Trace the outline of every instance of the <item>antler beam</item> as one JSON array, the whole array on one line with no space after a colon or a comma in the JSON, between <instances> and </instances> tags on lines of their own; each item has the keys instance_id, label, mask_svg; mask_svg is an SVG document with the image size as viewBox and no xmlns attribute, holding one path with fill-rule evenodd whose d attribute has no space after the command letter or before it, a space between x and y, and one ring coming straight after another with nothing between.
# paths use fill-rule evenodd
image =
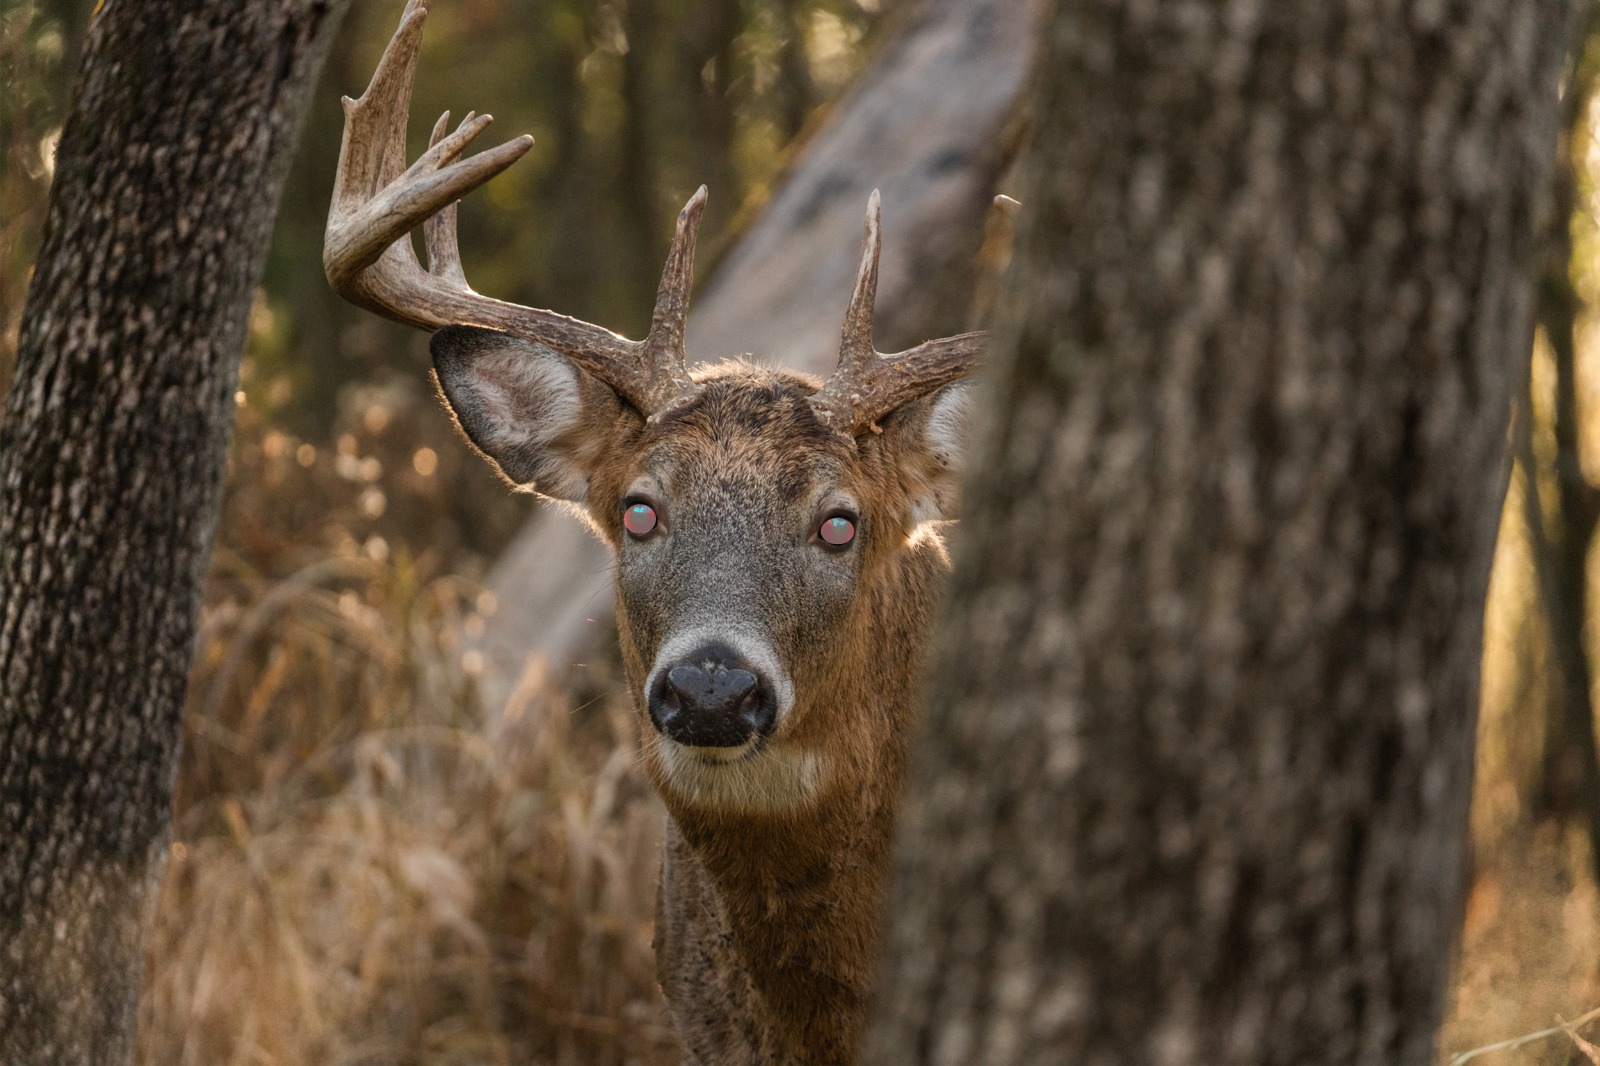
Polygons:
<instances>
[{"instance_id":1,"label":"antler beam","mask_svg":"<svg viewBox=\"0 0 1600 1066\"><path fill-rule=\"evenodd\" d=\"M428 150L408 168L404 166L405 129L428 0L410 0L365 93L357 100L343 99L346 122L324 246L324 269L333 288L350 301L405 324L431 331L450 325L475 325L504 331L551 347L606 383L642 413L652 416L694 394L687 370L682 336L691 278L695 232L705 200L703 186L681 213L648 339L637 343L596 325L545 310L495 300L472 291L462 270L456 236L455 204L463 196L513 164L532 147L533 139L525 135L466 159L458 157L492 119L471 113L447 136L448 112L436 123ZM424 270L407 236L420 225L424 227L429 266Z\"/></svg>"}]
</instances>

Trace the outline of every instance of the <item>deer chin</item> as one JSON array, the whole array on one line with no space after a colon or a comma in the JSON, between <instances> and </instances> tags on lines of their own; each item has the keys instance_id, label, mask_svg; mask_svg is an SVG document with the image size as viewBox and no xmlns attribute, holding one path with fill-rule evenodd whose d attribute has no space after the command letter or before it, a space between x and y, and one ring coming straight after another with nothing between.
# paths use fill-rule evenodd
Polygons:
<instances>
[{"instance_id":1,"label":"deer chin","mask_svg":"<svg viewBox=\"0 0 1600 1066\"><path fill-rule=\"evenodd\" d=\"M682 745L651 730L653 739L647 742L645 757L659 791L670 805L677 802L694 809L737 814L766 815L793 812L811 806L826 785L826 764L821 754L790 742L757 737L738 747L712 748Z\"/></svg>"},{"instance_id":2,"label":"deer chin","mask_svg":"<svg viewBox=\"0 0 1600 1066\"><path fill-rule=\"evenodd\" d=\"M733 747L710 747L675 744L680 750L695 760L711 765L736 763L755 756L761 743L761 737L753 736L743 744Z\"/></svg>"}]
</instances>

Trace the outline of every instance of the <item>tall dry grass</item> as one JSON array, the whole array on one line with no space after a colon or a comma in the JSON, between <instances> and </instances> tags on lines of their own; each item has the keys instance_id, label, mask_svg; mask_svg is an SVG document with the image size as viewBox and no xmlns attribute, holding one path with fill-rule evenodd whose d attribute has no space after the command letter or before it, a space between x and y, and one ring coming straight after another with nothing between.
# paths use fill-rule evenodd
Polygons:
<instances>
[{"instance_id":1,"label":"tall dry grass","mask_svg":"<svg viewBox=\"0 0 1600 1066\"><path fill-rule=\"evenodd\" d=\"M678 1055L658 999L650 940L662 813L635 771L635 731L618 682L590 682L601 694L580 704L532 669L502 713L486 715L475 699L473 655L464 647L495 604L468 579L446 572L443 561L359 528L371 491L404 492L390 477L367 477L378 443L358 428L339 447L313 456L245 413L240 425L224 539L208 586L175 805L174 841L154 924L141 1018L139 1061L156 1064L427 1062L673 1063ZM308 496L327 508L320 526L283 521Z\"/></svg>"},{"instance_id":2,"label":"tall dry grass","mask_svg":"<svg viewBox=\"0 0 1600 1066\"><path fill-rule=\"evenodd\" d=\"M1525 515L1526 482L1520 467L1511 482L1500 529L1486 611L1476 774L1471 817L1471 876L1448 1015L1439 1041L1443 1061L1587 1015L1600 1004L1600 890L1594 882L1587 836L1575 822L1560 823L1537 814L1546 707L1556 670L1539 602ZM1559 1032L1551 1037L1474 1055L1468 1060L1488 1066L1587 1063L1579 1045ZM1542 344L1535 350L1535 396L1553 402L1554 371ZM1591 1017L1577 1034L1592 1041L1600 1036L1600 1021ZM1542 427L1534 442L1553 455L1554 441ZM1600 602L1600 573L1591 576L1591 602Z\"/></svg>"}]
</instances>

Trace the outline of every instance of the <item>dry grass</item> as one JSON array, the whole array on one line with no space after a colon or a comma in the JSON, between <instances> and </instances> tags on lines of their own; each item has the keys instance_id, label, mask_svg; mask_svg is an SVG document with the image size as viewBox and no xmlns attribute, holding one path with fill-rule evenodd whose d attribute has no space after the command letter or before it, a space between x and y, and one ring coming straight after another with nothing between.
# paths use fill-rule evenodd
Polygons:
<instances>
[{"instance_id":1,"label":"dry grass","mask_svg":"<svg viewBox=\"0 0 1600 1066\"><path fill-rule=\"evenodd\" d=\"M468 601L454 578L419 583L406 566L339 559L267 587L250 609L211 618L195 696L173 852L157 915L139 1058L151 1063L522 1062L670 1061L676 1056L656 1003L650 933L661 813L633 774L634 730L628 712L612 700L575 710L534 672L518 690L513 722L493 737L471 710L469 679L449 645Z\"/></svg>"},{"instance_id":2,"label":"dry grass","mask_svg":"<svg viewBox=\"0 0 1600 1066\"><path fill-rule=\"evenodd\" d=\"M1586 838L1575 826L1540 821L1535 814L1539 755L1544 741L1542 712L1554 668L1536 603L1519 477L1513 480L1498 543L1486 615L1482 699L1471 826L1473 869L1448 1020L1440 1037L1441 1059L1450 1059L1556 1026L1556 1034L1512 1046L1495 1047L1469 1059L1484 1065L1587 1063L1577 1043L1562 1033L1558 1022L1582 1017L1600 1004L1600 895L1594 883ZM1594 1039L1600 1025L1591 1018L1577 1037Z\"/></svg>"},{"instance_id":3,"label":"dry grass","mask_svg":"<svg viewBox=\"0 0 1600 1066\"><path fill-rule=\"evenodd\" d=\"M1593 1040L1600 1034L1600 1020L1585 1010L1600 1002L1600 972L1595 965L1600 943L1600 900L1587 870L1587 844L1580 832L1545 824L1529 835L1513 834L1476 877L1469 900L1450 1020L1440 1040L1445 1059L1468 1061L1461 1053L1555 1026L1546 1038L1473 1056L1470 1061L1486 1064L1579 1064L1587 1061L1574 1041L1561 1034L1560 1021L1583 1019L1576 1032Z\"/></svg>"},{"instance_id":4,"label":"dry grass","mask_svg":"<svg viewBox=\"0 0 1600 1066\"><path fill-rule=\"evenodd\" d=\"M261 430L247 417L241 428L225 543L254 545L220 551L208 590L175 809L174 843L156 916L141 1018L139 1061L156 1064L419 1062L674 1062L678 1055L659 1002L650 943L662 813L635 771L635 729L619 689L579 706L533 670L491 730L475 702L471 656L463 644L495 605L470 582L372 536L349 537L338 494L357 502L372 486L358 477L343 491L328 474L340 457L275 466ZM271 524L293 496L319 491L335 518L292 539Z\"/></svg>"}]
</instances>

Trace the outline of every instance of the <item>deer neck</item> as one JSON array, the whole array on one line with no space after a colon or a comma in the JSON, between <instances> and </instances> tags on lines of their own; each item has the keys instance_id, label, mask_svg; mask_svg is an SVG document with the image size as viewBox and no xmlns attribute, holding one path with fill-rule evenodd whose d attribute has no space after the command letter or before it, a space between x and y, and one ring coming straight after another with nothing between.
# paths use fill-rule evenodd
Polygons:
<instances>
[{"instance_id":1,"label":"deer neck","mask_svg":"<svg viewBox=\"0 0 1600 1066\"><path fill-rule=\"evenodd\" d=\"M887 867L899 765L889 779L873 790L840 790L800 815L729 818L682 810L669 815L658 912L658 971L685 1041L693 1050L724 1049L706 1061L852 1061L877 951L878 918ZM694 1017L685 1018L675 1003L695 1003Z\"/></svg>"},{"instance_id":2,"label":"deer neck","mask_svg":"<svg viewBox=\"0 0 1600 1066\"><path fill-rule=\"evenodd\" d=\"M894 578L868 591L863 634L845 642L827 681L809 692L812 712L804 715L801 739L825 753L825 783L813 801L793 810L741 814L687 805L663 789L669 813L658 907L656 943L658 975L691 1060L710 1062L853 1062L878 949L879 919L901 782L913 726L924 649L947 564L941 543L935 540L903 556Z\"/></svg>"},{"instance_id":3,"label":"deer neck","mask_svg":"<svg viewBox=\"0 0 1600 1066\"><path fill-rule=\"evenodd\" d=\"M831 782L816 802L790 814L738 815L685 808L670 801L658 910L658 974L690 1056L708 1062L853 1062L877 952L879 920L912 707L909 683L871 707L862 707L856 720L874 723L852 752L837 752Z\"/></svg>"}]
</instances>

